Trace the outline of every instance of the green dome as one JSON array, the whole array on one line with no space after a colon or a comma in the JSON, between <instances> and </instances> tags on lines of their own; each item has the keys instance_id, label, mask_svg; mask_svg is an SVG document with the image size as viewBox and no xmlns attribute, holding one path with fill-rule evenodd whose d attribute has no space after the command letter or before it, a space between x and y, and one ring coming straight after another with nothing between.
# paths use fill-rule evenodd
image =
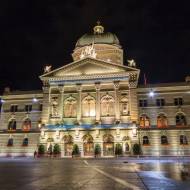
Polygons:
<instances>
[{"instance_id":1,"label":"green dome","mask_svg":"<svg viewBox=\"0 0 190 190\"><path fill-rule=\"evenodd\" d=\"M105 33L95 34L86 34L84 35L80 38L79 39L76 44L76 47L81 47L89 45L93 44L91 43L98 44L105 44L116 45L120 45L119 41L116 35L109 32Z\"/></svg>"}]
</instances>

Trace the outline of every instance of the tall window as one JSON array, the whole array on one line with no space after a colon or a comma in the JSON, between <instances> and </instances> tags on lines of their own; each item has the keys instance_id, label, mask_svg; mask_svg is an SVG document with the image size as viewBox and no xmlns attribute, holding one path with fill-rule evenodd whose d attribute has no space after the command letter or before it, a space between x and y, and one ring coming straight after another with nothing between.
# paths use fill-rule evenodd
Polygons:
<instances>
[{"instance_id":1,"label":"tall window","mask_svg":"<svg viewBox=\"0 0 190 190\"><path fill-rule=\"evenodd\" d=\"M140 127L150 127L150 120L148 116L144 114L144 116L143 114L140 118Z\"/></svg>"},{"instance_id":2,"label":"tall window","mask_svg":"<svg viewBox=\"0 0 190 190\"><path fill-rule=\"evenodd\" d=\"M18 111L18 105L11 105L10 109L11 110L9 111L13 113Z\"/></svg>"},{"instance_id":3,"label":"tall window","mask_svg":"<svg viewBox=\"0 0 190 190\"><path fill-rule=\"evenodd\" d=\"M101 100L101 115L104 116L113 116L114 114L114 100L112 96L108 95L104 96L103 96Z\"/></svg>"},{"instance_id":4,"label":"tall window","mask_svg":"<svg viewBox=\"0 0 190 190\"><path fill-rule=\"evenodd\" d=\"M184 115L185 114L179 113L176 115L176 125L179 126L183 126L187 124L186 121L186 119Z\"/></svg>"},{"instance_id":5,"label":"tall window","mask_svg":"<svg viewBox=\"0 0 190 190\"><path fill-rule=\"evenodd\" d=\"M25 110L27 113L32 111L32 105L25 105Z\"/></svg>"},{"instance_id":6,"label":"tall window","mask_svg":"<svg viewBox=\"0 0 190 190\"><path fill-rule=\"evenodd\" d=\"M180 135L180 144L183 145L187 145L188 144L187 137L184 135Z\"/></svg>"},{"instance_id":7,"label":"tall window","mask_svg":"<svg viewBox=\"0 0 190 190\"><path fill-rule=\"evenodd\" d=\"M23 141L22 145L24 146L28 146L28 138L24 138Z\"/></svg>"},{"instance_id":8,"label":"tall window","mask_svg":"<svg viewBox=\"0 0 190 190\"><path fill-rule=\"evenodd\" d=\"M167 145L168 143L168 141L167 136L163 135L162 137L161 135L161 144L163 145Z\"/></svg>"},{"instance_id":9,"label":"tall window","mask_svg":"<svg viewBox=\"0 0 190 190\"><path fill-rule=\"evenodd\" d=\"M94 111L96 110L95 107L95 98L89 95L83 99L82 104L82 112L84 117L95 116L96 112Z\"/></svg>"},{"instance_id":10,"label":"tall window","mask_svg":"<svg viewBox=\"0 0 190 190\"><path fill-rule=\"evenodd\" d=\"M16 120L15 119L11 119L8 124L8 130L16 130Z\"/></svg>"},{"instance_id":11,"label":"tall window","mask_svg":"<svg viewBox=\"0 0 190 190\"><path fill-rule=\"evenodd\" d=\"M13 146L13 138L9 138L7 144L7 146Z\"/></svg>"},{"instance_id":12,"label":"tall window","mask_svg":"<svg viewBox=\"0 0 190 190\"><path fill-rule=\"evenodd\" d=\"M128 115L129 113L128 103L128 99L125 97L121 99L121 104L120 102L121 109L120 107L121 115Z\"/></svg>"},{"instance_id":13,"label":"tall window","mask_svg":"<svg viewBox=\"0 0 190 190\"><path fill-rule=\"evenodd\" d=\"M141 99L143 100L139 100L139 107L147 107L148 105L148 103L146 99Z\"/></svg>"},{"instance_id":14,"label":"tall window","mask_svg":"<svg viewBox=\"0 0 190 190\"><path fill-rule=\"evenodd\" d=\"M164 114L160 114L157 118L157 127L161 128L169 126L168 125L167 118Z\"/></svg>"},{"instance_id":15,"label":"tall window","mask_svg":"<svg viewBox=\"0 0 190 190\"><path fill-rule=\"evenodd\" d=\"M176 98L174 98L174 104L175 106L179 106L183 105L183 99L180 97Z\"/></svg>"},{"instance_id":16,"label":"tall window","mask_svg":"<svg viewBox=\"0 0 190 190\"><path fill-rule=\"evenodd\" d=\"M22 130L25 131L29 131L31 128L31 120L28 118L27 118L23 121Z\"/></svg>"},{"instance_id":17,"label":"tall window","mask_svg":"<svg viewBox=\"0 0 190 190\"><path fill-rule=\"evenodd\" d=\"M75 98L71 96L65 100L64 103L64 117L76 117L77 109L77 102Z\"/></svg>"},{"instance_id":18,"label":"tall window","mask_svg":"<svg viewBox=\"0 0 190 190\"><path fill-rule=\"evenodd\" d=\"M149 145L149 140L148 136L143 136L143 145Z\"/></svg>"},{"instance_id":19,"label":"tall window","mask_svg":"<svg viewBox=\"0 0 190 190\"><path fill-rule=\"evenodd\" d=\"M39 104L39 111L42 111L43 107L43 104Z\"/></svg>"},{"instance_id":20,"label":"tall window","mask_svg":"<svg viewBox=\"0 0 190 190\"><path fill-rule=\"evenodd\" d=\"M156 100L156 105L159 107L165 106L165 99L161 98L157 99Z\"/></svg>"}]
</instances>

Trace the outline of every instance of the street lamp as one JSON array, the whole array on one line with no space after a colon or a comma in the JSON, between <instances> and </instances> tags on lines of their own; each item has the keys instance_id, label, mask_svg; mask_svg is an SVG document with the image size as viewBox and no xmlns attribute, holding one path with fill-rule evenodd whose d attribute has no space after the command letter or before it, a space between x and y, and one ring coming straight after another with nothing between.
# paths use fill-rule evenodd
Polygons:
<instances>
[{"instance_id":1,"label":"street lamp","mask_svg":"<svg viewBox=\"0 0 190 190\"><path fill-rule=\"evenodd\" d=\"M151 91L149 93L149 97L153 98L155 94L153 90L151 88Z\"/></svg>"}]
</instances>

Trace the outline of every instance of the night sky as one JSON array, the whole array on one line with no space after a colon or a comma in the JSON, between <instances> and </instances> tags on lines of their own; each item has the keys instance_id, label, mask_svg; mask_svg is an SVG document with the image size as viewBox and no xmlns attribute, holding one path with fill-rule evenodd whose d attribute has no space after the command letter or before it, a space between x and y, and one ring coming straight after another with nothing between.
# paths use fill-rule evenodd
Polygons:
<instances>
[{"instance_id":1,"label":"night sky","mask_svg":"<svg viewBox=\"0 0 190 190\"><path fill-rule=\"evenodd\" d=\"M9 86L13 89L24 90L41 89L42 84L39 77L43 72L43 67L49 63L55 68L68 64L72 61L71 54L75 46L77 39L87 32L91 32L97 20L100 20L106 31L116 33L125 52L124 57L125 61L132 58L136 61L138 66L141 70L140 84L143 82L143 73L146 73L148 83L172 82L183 81L186 75L190 75L190 13L189 9L190 5L187 1L154 0L150 1L134 0L120 0L116 1L110 0L105 1L101 0L64 0L60 1L52 0L40 0L36 1L24 0L13 1L7 0L0 2L0 92L5 86Z\"/></svg>"}]
</instances>

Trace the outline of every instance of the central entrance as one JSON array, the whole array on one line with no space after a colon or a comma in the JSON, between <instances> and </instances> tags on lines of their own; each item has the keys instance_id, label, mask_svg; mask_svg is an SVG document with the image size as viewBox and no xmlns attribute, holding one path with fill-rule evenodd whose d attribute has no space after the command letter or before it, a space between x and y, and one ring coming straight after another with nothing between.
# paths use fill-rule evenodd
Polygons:
<instances>
[{"instance_id":1,"label":"central entrance","mask_svg":"<svg viewBox=\"0 0 190 190\"><path fill-rule=\"evenodd\" d=\"M65 156L72 156L73 146L73 137L70 135L66 135L63 137L64 143L64 150Z\"/></svg>"},{"instance_id":2,"label":"central entrance","mask_svg":"<svg viewBox=\"0 0 190 190\"><path fill-rule=\"evenodd\" d=\"M114 154L114 138L111 134L107 134L103 136L103 150L104 156L113 156Z\"/></svg>"},{"instance_id":3,"label":"central entrance","mask_svg":"<svg viewBox=\"0 0 190 190\"><path fill-rule=\"evenodd\" d=\"M84 156L93 156L94 154L94 148L93 137L92 136L88 134L89 135L85 135L83 138L83 144Z\"/></svg>"}]
</instances>

